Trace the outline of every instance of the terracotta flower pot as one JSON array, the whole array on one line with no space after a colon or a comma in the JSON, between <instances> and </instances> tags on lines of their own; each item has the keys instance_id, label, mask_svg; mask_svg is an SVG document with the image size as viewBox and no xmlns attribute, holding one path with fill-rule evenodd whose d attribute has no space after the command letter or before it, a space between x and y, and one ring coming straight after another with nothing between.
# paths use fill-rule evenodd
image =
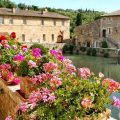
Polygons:
<instances>
[{"instance_id":1,"label":"terracotta flower pot","mask_svg":"<svg viewBox=\"0 0 120 120\"><path fill-rule=\"evenodd\" d=\"M23 95L24 93L24 97L27 98L31 92L35 90L37 88L35 86L30 79L30 77L20 77L21 80L20 85L20 90Z\"/></svg>"}]
</instances>

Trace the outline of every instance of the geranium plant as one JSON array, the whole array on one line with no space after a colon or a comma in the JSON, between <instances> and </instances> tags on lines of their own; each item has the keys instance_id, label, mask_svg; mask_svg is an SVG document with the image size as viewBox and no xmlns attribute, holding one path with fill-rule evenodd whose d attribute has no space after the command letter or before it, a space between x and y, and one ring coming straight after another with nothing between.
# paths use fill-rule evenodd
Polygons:
<instances>
[{"instance_id":1,"label":"geranium plant","mask_svg":"<svg viewBox=\"0 0 120 120\"><path fill-rule=\"evenodd\" d=\"M120 91L120 83L117 82L109 78L104 79L104 75L100 72L99 75L95 75L87 68L77 68L73 65L71 60L65 58L60 50L51 50L42 56L40 48L34 48L30 49L25 45L21 45L14 41L16 36L13 32L9 37L10 41L5 41L5 37L0 38L1 48L1 56L2 60L1 62L0 71L3 78L5 72L5 76L8 80L18 84L20 81L19 76L29 76L32 84L35 88L29 95L25 102L20 103L18 106L19 115L16 115L16 118L12 118L12 116L8 116L5 120L10 120L14 119L19 120L28 120L32 119L37 120L73 120L84 119L86 116L91 119L97 119L102 112L106 111L105 104L111 104L116 107L120 109L120 101L117 97L113 97L113 101L110 101L109 97L111 93ZM3 57L7 54L9 58L8 62L7 57ZM9 50L10 54L9 55L6 51ZM5 50L5 54L3 54Z\"/></svg>"},{"instance_id":2,"label":"geranium plant","mask_svg":"<svg viewBox=\"0 0 120 120\"><path fill-rule=\"evenodd\" d=\"M120 108L120 100L114 97L113 101L110 101L109 97L112 92L116 92L120 90L120 84L108 78L102 81L102 77L105 76L101 73L100 72L99 76L95 76L88 68L81 68L77 69L72 63L70 60L64 58L61 52L62 51L52 50L49 53L49 62L44 64L43 67L43 72L36 76L33 76L31 80L32 80L33 84L40 86L36 90L31 93L29 97L27 102L24 102L19 105L19 109L22 113L21 115L16 118L19 119L26 119L47 120L71 120L82 119L86 116L90 117L90 119L97 119L98 115L104 111L105 111L105 105L107 104L111 104L119 108Z\"/></svg>"}]
</instances>

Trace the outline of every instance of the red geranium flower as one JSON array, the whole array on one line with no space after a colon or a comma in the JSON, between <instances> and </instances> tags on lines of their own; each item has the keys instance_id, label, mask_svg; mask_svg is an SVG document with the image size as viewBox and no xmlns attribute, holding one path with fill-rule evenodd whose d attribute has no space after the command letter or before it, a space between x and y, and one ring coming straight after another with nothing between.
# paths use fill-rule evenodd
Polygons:
<instances>
[{"instance_id":1,"label":"red geranium flower","mask_svg":"<svg viewBox=\"0 0 120 120\"><path fill-rule=\"evenodd\" d=\"M11 38L14 39L16 38L16 33L14 32L13 31L10 35Z\"/></svg>"},{"instance_id":2,"label":"red geranium flower","mask_svg":"<svg viewBox=\"0 0 120 120\"><path fill-rule=\"evenodd\" d=\"M3 40L7 40L5 36L0 36L0 42Z\"/></svg>"}]
</instances>

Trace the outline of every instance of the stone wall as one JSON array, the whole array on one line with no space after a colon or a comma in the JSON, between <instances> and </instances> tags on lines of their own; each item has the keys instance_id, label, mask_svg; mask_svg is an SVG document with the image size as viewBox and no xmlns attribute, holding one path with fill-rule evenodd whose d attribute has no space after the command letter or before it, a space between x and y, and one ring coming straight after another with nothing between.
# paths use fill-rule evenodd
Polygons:
<instances>
[{"instance_id":1,"label":"stone wall","mask_svg":"<svg viewBox=\"0 0 120 120\"><path fill-rule=\"evenodd\" d=\"M76 27L75 31L76 35L76 46L79 46L92 47L95 41L98 40L100 32L100 22L101 21L97 20L95 22L88 24Z\"/></svg>"},{"instance_id":2,"label":"stone wall","mask_svg":"<svg viewBox=\"0 0 120 120\"><path fill-rule=\"evenodd\" d=\"M108 45L110 48L120 48L120 16L102 16L101 19L89 24L84 25L76 27L75 31L76 33L76 45L77 47L81 46L90 47L100 47L101 42L103 39L107 39ZM87 42L91 43L90 44L90 46L87 45ZM102 32L104 31L105 33ZM117 46L118 44L118 47Z\"/></svg>"},{"instance_id":3,"label":"stone wall","mask_svg":"<svg viewBox=\"0 0 120 120\"><path fill-rule=\"evenodd\" d=\"M107 31L106 32L106 37L111 39L113 43L118 44L120 44L120 16L105 16L107 17L102 17L101 22L101 29L100 27L101 35L99 36L103 37L103 30ZM110 47L116 47L114 45L110 45Z\"/></svg>"},{"instance_id":4,"label":"stone wall","mask_svg":"<svg viewBox=\"0 0 120 120\"><path fill-rule=\"evenodd\" d=\"M54 49L52 48L58 49L62 49L63 47L66 43L50 43L52 44L48 43L41 43L41 46L42 44L45 48ZM39 44L39 42L29 43L31 42L25 42L22 44L25 44L30 47L31 45L35 44Z\"/></svg>"}]
</instances>

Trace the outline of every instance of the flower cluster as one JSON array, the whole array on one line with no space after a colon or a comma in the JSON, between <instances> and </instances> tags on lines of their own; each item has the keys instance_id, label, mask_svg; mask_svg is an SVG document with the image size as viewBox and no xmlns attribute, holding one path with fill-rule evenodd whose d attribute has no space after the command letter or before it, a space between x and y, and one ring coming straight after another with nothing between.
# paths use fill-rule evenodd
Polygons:
<instances>
[{"instance_id":1,"label":"flower cluster","mask_svg":"<svg viewBox=\"0 0 120 120\"><path fill-rule=\"evenodd\" d=\"M120 106L120 99L119 99L114 96L113 95L113 99L112 104L113 106L118 108L119 110Z\"/></svg>"},{"instance_id":2,"label":"flower cluster","mask_svg":"<svg viewBox=\"0 0 120 120\"><path fill-rule=\"evenodd\" d=\"M55 100L55 96L53 92L52 94L51 91L46 88L42 88L42 89L35 91L33 91L30 95L28 99L28 102L22 102L19 106L19 110L23 111L21 112L26 112L30 109L31 109L35 108L38 104L38 102L50 103L54 101Z\"/></svg>"},{"instance_id":3,"label":"flower cluster","mask_svg":"<svg viewBox=\"0 0 120 120\"><path fill-rule=\"evenodd\" d=\"M26 87L25 90L32 86L35 88L30 91L32 91L26 99L26 101L21 103L17 108L22 112L21 116L26 118L26 117L30 116L29 113L34 113L34 116L38 119L43 119L52 120L56 119L59 120L63 118L67 120L70 119L75 119L76 117L82 119L85 115L93 116L97 115L105 110L105 105L112 102L109 99L109 95L113 92L120 91L120 83L117 82L111 79L107 78L103 80L104 76L105 75L100 72L98 76L96 76L91 72L89 68L83 67L78 69L73 65L71 60L65 58L62 54L62 50L51 50L47 53L43 55L41 53L42 50L38 48L33 48L29 49L26 45L22 45L14 44L10 45L8 41L3 41L7 39L1 36L0 41L5 44L2 47L3 51L1 52L6 54L10 61L2 60L5 62L0 67L0 71L2 78L6 78L7 81L17 84L20 82L19 76L24 76L29 78L31 84ZM120 100L113 96L112 105L120 109ZM9 36L13 41L16 37L15 32ZM12 117L8 116L5 120L12 120ZM25 85L23 83L23 89ZM21 83L23 82L21 78ZM7 54L9 51L9 55Z\"/></svg>"},{"instance_id":4,"label":"flower cluster","mask_svg":"<svg viewBox=\"0 0 120 120\"><path fill-rule=\"evenodd\" d=\"M109 78L107 78L103 80L102 84L107 86L109 92L115 92L119 90L120 90L120 83L117 82Z\"/></svg>"},{"instance_id":5,"label":"flower cluster","mask_svg":"<svg viewBox=\"0 0 120 120\"><path fill-rule=\"evenodd\" d=\"M41 55L41 50L38 48L33 48L32 51L32 55L37 58L39 58Z\"/></svg>"}]
</instances>

